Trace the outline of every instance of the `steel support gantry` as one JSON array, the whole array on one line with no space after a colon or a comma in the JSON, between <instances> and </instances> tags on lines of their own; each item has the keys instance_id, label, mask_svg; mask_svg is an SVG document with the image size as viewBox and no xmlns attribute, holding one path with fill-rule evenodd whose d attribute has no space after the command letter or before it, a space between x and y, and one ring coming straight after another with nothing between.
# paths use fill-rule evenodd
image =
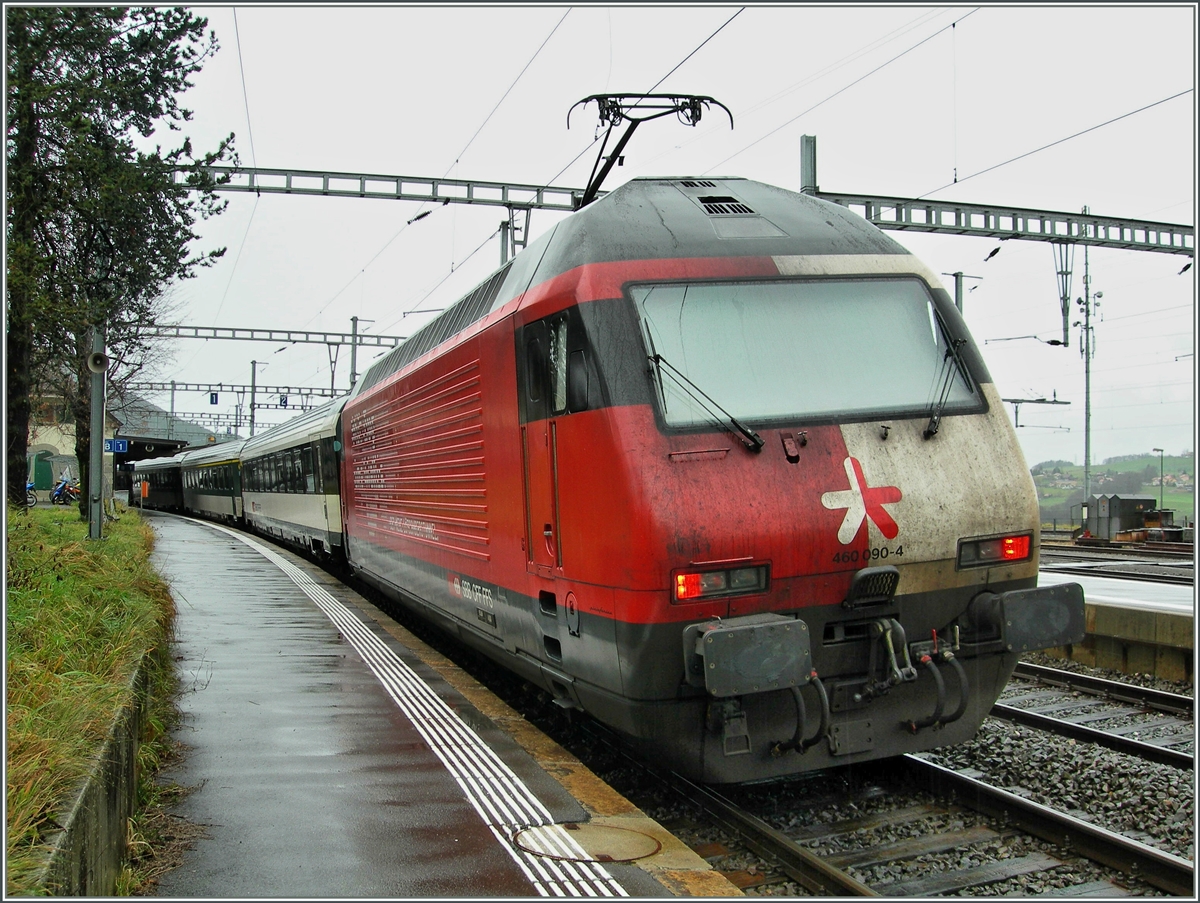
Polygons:
<instances>
[{"instance_id":1,"label":"steel support gantry","mask_svg":"<svg viewBox=\"0 0 1200 903\"><path fill-rule=\"evenodd\" d=\"M233 392L240 393L249 392L252 387L248 384L200 383L170 382L138 382L128 384L127 388L136 392L154 392L165 391L218 393L223 392ZM255 386L255 391L267 395L336 397L345 394L345 390L333 390L326 388L283 386Z\"/></svg>"},{"instance_id":2,"label":"steel support gantry","mask_svg":"<svg viewBox=\"0 0 1200 903\"><path fill-rule=\"evenodd\" d=\"M144 336L153 337L238 340L276 342L288 344L305 343L332 345L352 344L358 346L371 346L392 347L405 340L407 336L394 336L354 333L312 332L307 331L180 326L157 326L146 329Z\"/></svg>"},{"instance_id":3,"label":"steel support gantry","mask_svg":"<svg viewBox=\"0 0 1200 903\"><path fill-rule=\"evenodd\" d=\"M1187 255L1194 255L1194 226L1116 217L1048 211L999 205L941 201L880 195L825 192L817 188L815 138L811 150L802 153L801 191L856 211L881 229L1066 243ZM529 211L536 209L572 212L583 198L583 189L499 182L305 170L213 167L208 170L214 176L231 180L216 186L217 191L293 194L501 206L508 208L512 226L518 211L525 215L525 228L508 228L509 236L523 246Z\"/></svg>"},{"instance_id":4,"label":"steel support gantry","mask_svg":"<svg viewBox=\"0 0 1200 903\"><path fill-rule=\"evenodd\" d=\"M206 171L218 180L228 180L216 186L216 190L265 194L291 194L334 197L370 198L423 202L441 205L455 203L506 207L508 218L501 222L501 265L527 245L530 212L534 209L570 212L578 208L583 196L583 190L572 188L477 180L285 169L210 167Z\"/></svg>"},{"instance_id":5,"label":"steel support gantry","mask_svg":"<svg viewBox=\"0 0 1200 903\"><path fill-rule=\"evenodd\" d=\"M1005 240L1014 239L1188 255L1194 254L1194 228L1175 224L1108 217L1079 213L1075 214L991 205L901 198L874 195L840 194L817 191L815 196L853 210L881 229L986 237Z\"/></svg>"}]
</instances>

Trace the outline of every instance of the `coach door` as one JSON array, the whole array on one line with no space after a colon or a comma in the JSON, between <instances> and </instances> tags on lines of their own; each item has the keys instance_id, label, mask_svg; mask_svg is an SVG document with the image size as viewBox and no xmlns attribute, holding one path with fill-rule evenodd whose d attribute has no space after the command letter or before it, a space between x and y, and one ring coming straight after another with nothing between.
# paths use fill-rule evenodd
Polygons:
<instances>
[{"instance_id":1,"label":"coach door","mask_svg":"<svg viewBox=\"0 0 1200 903\"><path fill-rule=\"evenodd\" d=\"M525 545L529 571L548 576L562 566L562 551L559 531L557 453L557 427L555 412L557 358L565 357L566 318L561 316L527 325L522 332L524 346L522 354L524 415L522 429L526 515ZM560 412L565 410L565 403L557 407ZM565 375L563 393L565 399Z\"/></svg>"}]
</instances>

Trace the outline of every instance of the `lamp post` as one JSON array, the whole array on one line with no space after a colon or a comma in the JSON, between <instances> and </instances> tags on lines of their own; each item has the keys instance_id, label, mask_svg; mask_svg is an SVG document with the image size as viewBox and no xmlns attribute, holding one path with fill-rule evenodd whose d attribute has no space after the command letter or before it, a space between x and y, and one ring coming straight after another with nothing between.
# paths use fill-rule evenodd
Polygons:
<instances>
[{"instance_id":1,"label":"lamp post","mask_svg":"<svg viewBox=\"0 0 1200 903\"><path fill-rule=\"evenodd\" d=\"M1163 494L1164 480L1163 457L1163 449L1159 448L1153 448L1152 452L1158 452L1160 457L1160 500L1159 509L1160 511L1164 508Z\"/></svg>"}]
</instances>

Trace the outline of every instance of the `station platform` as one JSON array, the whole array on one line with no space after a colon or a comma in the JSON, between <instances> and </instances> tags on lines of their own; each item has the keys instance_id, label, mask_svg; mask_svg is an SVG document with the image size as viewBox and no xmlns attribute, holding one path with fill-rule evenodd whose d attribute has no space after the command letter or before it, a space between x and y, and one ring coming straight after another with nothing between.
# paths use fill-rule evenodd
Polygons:
<instances>
[{"instance_id":1,"label":"station platform","mask_svg":"<svg viewBox=\"0 0 1200 903\"><path fill-rule=\"evenodd\" d=\"M739 896L739 891L710 865L588 772L580 763L366 600L302 558L239 531L180 517L147 512L158 538L153 562L171 588L177 607L175 654L183 719L176 736L187 749L181 763L162 776L192 790L174 813L206 829L180 867L160 877L158 895L193 897L312 897Z\"/></svg>"}]
</instances>

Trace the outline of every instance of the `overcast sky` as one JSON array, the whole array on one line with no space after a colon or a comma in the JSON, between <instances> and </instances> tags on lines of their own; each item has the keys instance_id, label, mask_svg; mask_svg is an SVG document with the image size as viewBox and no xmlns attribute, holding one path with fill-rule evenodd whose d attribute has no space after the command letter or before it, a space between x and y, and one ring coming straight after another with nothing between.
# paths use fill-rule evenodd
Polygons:
<instances>
[{"instance_id":1,"label":"overcast sky","mask_svg":"<svg viewBox=\"0 0 1200 903\"><path fill-rule=\"evenodd\" d=\"M744 7L730 6L328 7L198 7L222 44L184 99L196 116L186 131L202 151L232 131L243 164L268 167L584 186L599 144L574 160L596 137L596 105L567 112L589 94L650 91L669 92L710 95L731 109L735 127L714 107L695 129L668 118L641 126L604 188L637 176L742 176L798 191L801 135L817 135L820 189L996 204L1195 224L1196 20L1192 6ZM477 284L499 264L501 207L230 193L227 213L202 225L203 247L228 246L222 262L173 290L181 325L349 331L352 315L375 334L407 335ZM1092 462L1161 446L1173 455L1195 448L1195 268L1178 274L1189 258L1159 253L1092 249L1088 254L1093 292L1100 292L1092 376ZM1063 337L1053 254L1049 244L890 232L938 273L967 272L966 318L1004 398L1053 397L1070 405L1021 405L1018 432L1029 464L1055 458L1084 463L1084 370L1077 327L1067 349L1013 336ZM173 365L156 375L165 381L249 383L252 360L260 360L258 384L329 386L329 353L323 346L178 341ZM236 397L179 393L176 411L231 411ZM534 239L566 214L534 211L530 233ZM1084 252L1075 254L1072 296L1083 295ZM349 348L337 360L336 385L348 386ZM285 412L260 412L259 423L280 422ZM363 371L377 351L362 349L358 369Z\"/></svg>"}]
</instances>

